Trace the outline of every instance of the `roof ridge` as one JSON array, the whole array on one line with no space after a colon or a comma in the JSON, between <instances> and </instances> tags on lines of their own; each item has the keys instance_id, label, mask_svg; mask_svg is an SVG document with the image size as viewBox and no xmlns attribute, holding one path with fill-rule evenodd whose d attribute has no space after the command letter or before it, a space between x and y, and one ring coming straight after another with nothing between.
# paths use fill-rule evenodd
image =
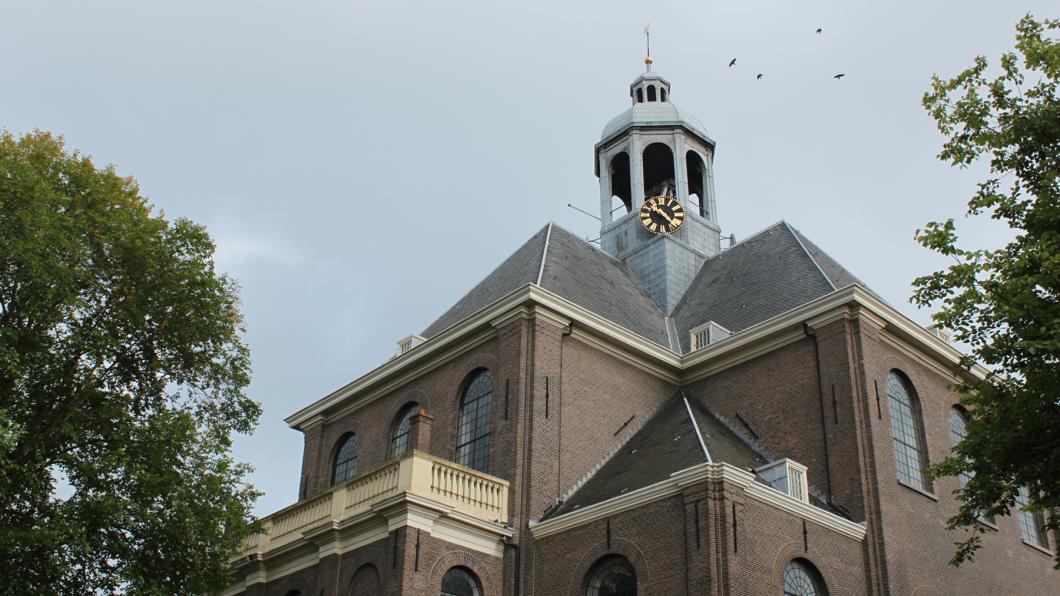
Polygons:
<instances>
[{"instance_id":1,"label":"roof ridge","mask_svg":"<svg viewBox=\"0 0 1060 596\"><path fill-rule=\"evenodd\" d=\"M788 222L782 221L783 224L788 230L799 246L814 264L817 270L831 287L833 291L837 290L836 285L823 269L821 265L805 245L800 237L800 234Z\"/></svg>"},{"instance_id":2,"label":"roof ridge","mask_svg":"<svg viewBox=\"0 0 1060 596\"><path fill-rule=\"evenodd\" d=\"M550 241L553 222L549 221L543 247L540 265L537 278L536 285L540 286L541 284L548 252L548 248Z\"/></svg>"},{"instance_id":3,"label":"roof ridge","mask_svg":"<svg viewBox=\"0 0 1060 596\"><path fill-rule=\"evenodd\" d=\"M671 311L671 316L679 310L685 302L693 294L692 287L696 284L708 263L716 262L726 255L730 254L734 250L748 245L753 240L773 229L788 224L783 220L780 221L758 231L730 247L703 261L679 300Z\"/></svg>"}]
</instances>

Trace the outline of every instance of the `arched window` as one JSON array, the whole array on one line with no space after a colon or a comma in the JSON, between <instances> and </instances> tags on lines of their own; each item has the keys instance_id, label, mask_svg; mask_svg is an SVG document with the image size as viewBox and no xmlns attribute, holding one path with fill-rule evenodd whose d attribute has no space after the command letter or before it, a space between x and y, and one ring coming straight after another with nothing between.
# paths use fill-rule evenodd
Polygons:
<instances>
[{"instance_id":1,"label":"arched window","mask_svg":"<svg viewBox=\"0 0 1060 596\"><path fill-rule=\"evenodd\" d=\"M923 469L927 463L923 426L919 404L910 383L898 371L891 371L887 378L887 390L890 408L891 428L898 476L901 481L915 488L926 491L931 491L931 484Z\"/></svg>"},{"instance_id":2,"label":"arched window","mask_svg":"<svg viewBox=\"0 0 1060 596\"><path fill-rule=\"evenodd\" d=\"M350 433L343 436L339 443L340 446L336 454L333 466L332 485L338 484L354 476L356 473L358 458L358 441L356 435Z\"/></svg>"},{"instance_id":3,"label":"arched window","mask_svg":"<svg viewBox=\"0 0 1060 596\"><path fill-rule=\"evenodd\" d=\"M461 567L455 567L448 570L442 579L441 592L441 596L481 596L482 590L478 579L471 571Z\"/></svg>"},{"instance_id":4,"label":"arched window","mask_svg":"<svg viewBox=\"0 0 1060 596\"><path fill-rule=\"evenodd\" d=\"M636 91L636 102L639 103L643 103L643 93L641 88L637 88Z\"/></svg>"},{"instance_id":5,"label":"arched window","mask_svg":"<svg viewBox=\"0 0 1060 596\"><path fill-rule=\"evenodd\" d=\"M629 154L624 151L613 156L609 163L609 168L611 191L612 197L618 199L624 207L626 214L632 210L631 194L630 160ZM618 206L612 203L612 212L618 210Z\"/></svg>"},{"instance_id":6,"label":"arched window","mask_svg":"<svg viewBox=\"0 0 1060 596\"><path fill-rule=\"evenodd\" d=\"M473 374L468 383L461 400L456 456L457 463L484 472L489 472L492 401L492 382L488 371L482 370Z\"/></svg>"},{"instance_id":7,"label":"arched window","mask_svg":"<svg viewBox=\"0 0 1060 596\"><path fill-rule=\"evenodd\" d=\"M967 421L964 413L959 407L955 406L950 408L948 418L952 441L955 446L963 440L966 434ZM962 472L959 476L960 487L963 489L972 476L970 472Z\"/></svg>"},{"instance_id":8,"label":"arched window","mask_svg":"<svg viewBox=\"0 0 1060 596\"><path fill-rule=\"evenodd\" d=\"M695 202L698 206L698 212L701 217L707 217L705 197L705 177L706 167L704 161L697 152L691 150L686 152L686 169L688 181L687 191L690 199L694 196Z\"/></svg>"},{"instance_id":9,"label":"arched window","mask_svg":"<svg viewBox=\"0 0 1060 596\"><path fill-rule=\"evenodd\" d=\"M653 85L649 85L647 88L647 101L652 102L656 101L656 87Z\"/></svg>"},{"instance_id":10,"label":"arched window","mask_svg":"<svg viewBox=\"0 0 1060 596\"><path fill-rule=\"evenodd\" d=\"M353 577L351 583L351 596L376 596L381 593L380 578L379 573L375 566L370 564L365 564L358 568Z\"/></svg>"},{"instance_id":11,"label":"arched window","mask_svg":"<svg viewBox=\"0 0 1060 596\"><path fill-rule=\"evenodd\" d=\"M676 193L675 176L674 172L675 168L673 152L668 145L661 143L652 143L643 150L643 180L645 192L645 197L657 196L661 195L675 197Z\"/></svg>"},{"instance_id":12,"label":"arched window","mask_svg":"<svg viewBox=\"0 0 1060 596\"><path fill-rule=\"evenodd\" d=\"M816 569L807 561L800 559L794 559L785 567L782 580L784 596L823 596L827 594L824 583Z\"/></svg>"},{"instance_id":13,"label":"arched window","mask_svg":"<svg viewBox=\"0 0 1060 596\"><path fill-rule=\"evenodd\" d=\"M667 99L667 93L665 88L661 86L660 91L660 100L664 103Z\"/></svg>"},{"instance_id":14,"label":"arched window","mask_svg":"<svg viewBox=\"0 0 1060 596\"><path fill-rule=\"evenodd\" d=\"M410 430L411 420L419 413L419 404L412 402L403 407L396 418L391 435L390 452L390 457L396 457L405 453L409 447Z\"/></svg>"},{"instance_id":15,"label":"arched window","mask_svg":"<svg viewBox=\"0 0 1060 596\"><path fill-rule=\"evenodd\" d=\"M637 582L635 570L627 559L619 555L608 555L596 562L587 576L586 589L586 596L637 596Z\"/></svg>"},{"instance_id":16,"label":"arched window","mask_svg":"<svg viewBox=\"0 0 1060 596\"><path fill-rule=\"evenodd\" d=\"M1048 544L1044 528L1044 517L1041 511L1034 511L1022 510L1029 504L1029 490L1025 487L1020 487L1015 500L1016 507L1019 511L1018 516L1018 521L1020 533L1022 540L1030 544L1047 549Z\"/></svg>"}]
</instances>

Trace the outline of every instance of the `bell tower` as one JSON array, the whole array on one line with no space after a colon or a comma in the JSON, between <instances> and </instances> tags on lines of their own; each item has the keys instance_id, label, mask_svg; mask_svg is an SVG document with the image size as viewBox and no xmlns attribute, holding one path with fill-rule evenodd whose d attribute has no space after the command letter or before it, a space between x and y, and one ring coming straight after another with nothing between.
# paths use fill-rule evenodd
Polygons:
<instances>
[{"instance_id":1,"label":"bell tower","mask_svg":"<svg viewBox=\"0 0 1060 596\"><path fill-rule=\"evenodd\" d=\"M676 305L704 260L720 253L720 231L716 218L713 175L714 144L699 121L680 110L671 100L671 84L652 69L652 58L645 58L646 71L634 80L629 89L632 106L607 124L595 149L595 167L600 186L601 249L626 264L631 273L665 313L669 314ZM675 199L685 213L683 224L672 232L652 232L643 224L639 214L647 199L660 196Z\"/></svg>"}]
</instances>

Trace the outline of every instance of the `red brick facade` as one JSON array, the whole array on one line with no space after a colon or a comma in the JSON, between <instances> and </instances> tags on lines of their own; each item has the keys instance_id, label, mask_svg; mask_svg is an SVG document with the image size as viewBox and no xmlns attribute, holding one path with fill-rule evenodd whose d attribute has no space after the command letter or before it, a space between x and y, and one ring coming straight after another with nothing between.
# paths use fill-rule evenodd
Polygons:
<instances>
[{"instance_id":1,"label":"red brick facade","mask_svg":"<svg viewBox=\"0 0 1060 596\"><path fill-rule=\"evenodd\" d=\"M380 594L438 594L442 576L453 566L467 568L480 579L484 596L585 594L586 572L605 554L621 554L637 572L639 594L779 594L782 570L793 558L807 561L819 570L830 594L1060 594L1060 573L1051 569L1051 555L1021 542L1015 518L1002 518L987 532L975 562L955 569L947 564L959 534L946 530L944 521L956 510L954 478L937 480L930 496L902 485L897 481L885 384L888 372L898 369L909 378L920 402L930 461L938 461L951 447L947 413L956 400L943 366L888 335L873 318L837 316L731 366L686 383L672 381L694 373L673 368L654 373L617 350L601 350L599 337L551 317L527 315L499 324L492 337L360 405L306 426L302 478L304 499L329 489L330 470L339 438L352 431L360 440L359 470L386 462L395 417L408 402L418 402L432 419L421 450L455 461L459 408L465 381L475 370L488 369L493 381L490 474L509 481L510 544L497 547L503 558L488 555L407 526L394 529L383 538L345 553L327 553L314 565L283 574L270 570L266 582L247 585L247 595L343 595L377 589ZM528 529L620 446L680 388L775 460L788 457L807 466L811 493L868 528L861 541L747 495L742 487L711 481L684 487L681 492L536 540Z\"/></svg>"}]
</instances>

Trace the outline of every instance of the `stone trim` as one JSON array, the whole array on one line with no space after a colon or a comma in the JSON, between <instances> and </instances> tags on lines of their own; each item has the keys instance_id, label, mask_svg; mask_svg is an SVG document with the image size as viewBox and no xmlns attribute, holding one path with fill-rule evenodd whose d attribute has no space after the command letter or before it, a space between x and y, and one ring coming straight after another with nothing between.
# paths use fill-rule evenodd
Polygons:
<instances>
[{"instance_id":1,"label":"stone trim","mask_svg":"<svg viewBox=\"0 0 1060 596\"><path fill-rule=\"evenodd\" d=\"M706 481L728 482L743 489L746 496L858 541L865 540L866 527L789 496L757 481L753 474L723 462L701 464L676 472L668 479L543 522L530 522L530 530L535 539L546 537L653 502L679 494L687 486Z\"/></svg>"}]
</instances>

